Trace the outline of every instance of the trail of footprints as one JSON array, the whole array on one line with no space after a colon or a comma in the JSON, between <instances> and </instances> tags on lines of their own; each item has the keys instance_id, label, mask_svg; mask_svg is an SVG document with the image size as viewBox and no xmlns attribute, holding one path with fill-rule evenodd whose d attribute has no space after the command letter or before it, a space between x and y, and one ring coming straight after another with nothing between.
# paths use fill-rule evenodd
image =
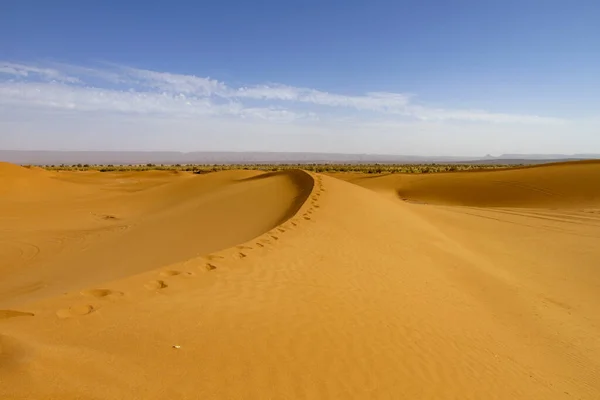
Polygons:
<instances>
[{"instance_id":1,"label":"trail of footprints","mask_svg":"<svg viewBox=\"0 0 600 400\"><path fill-rule=\"evenodd\" d=\"M280 239L280 235L299 226L301 219L311 221L316 210L320 208L319 201L324 189L321 175L313 175L315 185L307 201L302 207L304 210L300 216L300 212L290 220L266 233L254 241L253 245L240 245L226 251L222 255L212 254L202 257L204 261L197 267L200 273L212 272L217 270L222 262L241 260L246 259L252 250L261 249L274 244ZM158 279L147 282L144 286L145 290L158 292L169 287L168 279L185 277L192 278L198 275L194 272L171 269L164 269L158 273ZM100 305L86 304L80 304L65 309L61 309L56 312L57 316L62 319L77 317L90 314L99 309ZM117 299L124 296L123 292L115 291L108 289L91 289L80 292L82 296L104 301ZM30 313L25 313L9 310L0 310L0 318L27 315L34 315Z\"/></svg>"}]
</instances>

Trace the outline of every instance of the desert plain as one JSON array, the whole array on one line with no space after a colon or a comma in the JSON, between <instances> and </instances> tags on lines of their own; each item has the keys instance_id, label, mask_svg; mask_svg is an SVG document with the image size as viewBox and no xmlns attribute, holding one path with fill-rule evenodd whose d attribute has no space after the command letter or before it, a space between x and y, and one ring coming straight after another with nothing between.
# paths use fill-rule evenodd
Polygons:
<instances>
[{"instance_id":1,"label":"desert plain","mask_svg":"<svg viewBox=\"0 0 600 400\"><path fill-rule=\"evenodd\" d=\"M600 162L589 161L543 165L517 169L413 175L405 174L314 173L301 170L270 172L243 170L198 174L163 171L125 172L60 172L0 163L0 399L600 399Z\"/></svg>"}]
</instances>

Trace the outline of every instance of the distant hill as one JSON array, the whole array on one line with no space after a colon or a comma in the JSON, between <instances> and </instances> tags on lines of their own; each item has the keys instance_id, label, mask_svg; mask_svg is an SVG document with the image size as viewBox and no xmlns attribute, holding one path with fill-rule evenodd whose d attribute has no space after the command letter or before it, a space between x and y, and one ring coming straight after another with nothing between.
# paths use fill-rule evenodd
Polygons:
<instances>
[{"instance_id":1,"label":"distant hill","mask_svg":"<svg viewBox=\"0 0 600 400\"><path fill-rule=\"evenodd\" d=\"M533 154L504 154L498 157L494 157L488 154L484 157L438 156L387 155L377 154L349 154L327 153L293 152L156 152L130 151L30 151L0 150L0 160L17 164L47 165L52 164L143 164L147 163L162 164L224 164L247 163L393 163L488 163L515 164L534 164L548 162L589 159L600 159L600 154L553 155Z\"/></svg>"}]
</instances>

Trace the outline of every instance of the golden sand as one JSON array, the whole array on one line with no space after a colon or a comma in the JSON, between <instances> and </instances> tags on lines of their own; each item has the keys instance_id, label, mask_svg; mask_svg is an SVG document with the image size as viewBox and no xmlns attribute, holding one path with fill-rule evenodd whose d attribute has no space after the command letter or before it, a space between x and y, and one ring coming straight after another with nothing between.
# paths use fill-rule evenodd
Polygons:
<instances>
[{"instance_id":1,"label":"golden sand","mask_svg":"<svg viewBox=\"0 0 600 400\"><path fill-rule=\"evenodd\" d=\"M198 175L164 172L112 173L86 172L49 172L0 163L0 399L599 399L600 393L600 163L568 163L515 170L421 175L362 176L355 174L311 174L301 171L270 173L235 171Z\"/></svg>"}]
</instances>

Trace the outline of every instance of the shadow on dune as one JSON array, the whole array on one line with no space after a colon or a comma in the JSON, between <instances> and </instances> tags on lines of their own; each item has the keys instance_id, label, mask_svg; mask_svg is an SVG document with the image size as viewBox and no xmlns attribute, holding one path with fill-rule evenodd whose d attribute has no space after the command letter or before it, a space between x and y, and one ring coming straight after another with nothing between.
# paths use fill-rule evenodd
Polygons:
<instances>
[{"instance_id":1,"label":"shadow on dune","mask_svg":"<svg viewBox=\"0 0 600 400\"><path fill-rule=\"evenodd\" d=\"M284 223L286 221L295 215L308 198L314 187L314 179L307 173L301 170L287 170L281 171L271 172L240 180L239 182L247 182L260 181L280 177L287 179L295 186L297 193L295 197L290 203L288 210L282 216L277 225Z\"/></svg>"},{"instance_id":2,"label":"shadow on dune","mask_svg":"<svg viewBox=\"0 0 600 400\"><path fill-rule=\"evenodd\" d=\"M36 239L41 243L61 240L61 246L50 250L43 248L35 258L25 260L14 251L15 256L7 260L0 282L0 305L15 304L26 299L31 300L55 295L61 292L92 287L103 282L121 278L177 263L245 243L269 231L294 216L308 198L314 186L313 177L299 169L269 173L261 173L254 171L229 171L170 180L157 187L149 185L148 189L133 193L127 190L127 185L139 185L134 181L124 180L120 192L111 192L113 197L90 196L85 200L76 200L77 209L72 205L73 199L67 196L60 203L44 204L44 215L53 215L57 212L50 207L60 207L61 219L36 220L33 224L18 224L20 241L37 245ZM31 282L43 282L39 289L32 292L22 290L31 286ZM108 182L101 185L83 185L106 192L102 185L112 186L115 182ZM70 221L77 221L78 229L62 229ZM100 220L94 215L106 215L116 216ZM40 237L41 226L48 235ZM28 274L19 273L27 268Z\"/></svg>"}]
</instances>

